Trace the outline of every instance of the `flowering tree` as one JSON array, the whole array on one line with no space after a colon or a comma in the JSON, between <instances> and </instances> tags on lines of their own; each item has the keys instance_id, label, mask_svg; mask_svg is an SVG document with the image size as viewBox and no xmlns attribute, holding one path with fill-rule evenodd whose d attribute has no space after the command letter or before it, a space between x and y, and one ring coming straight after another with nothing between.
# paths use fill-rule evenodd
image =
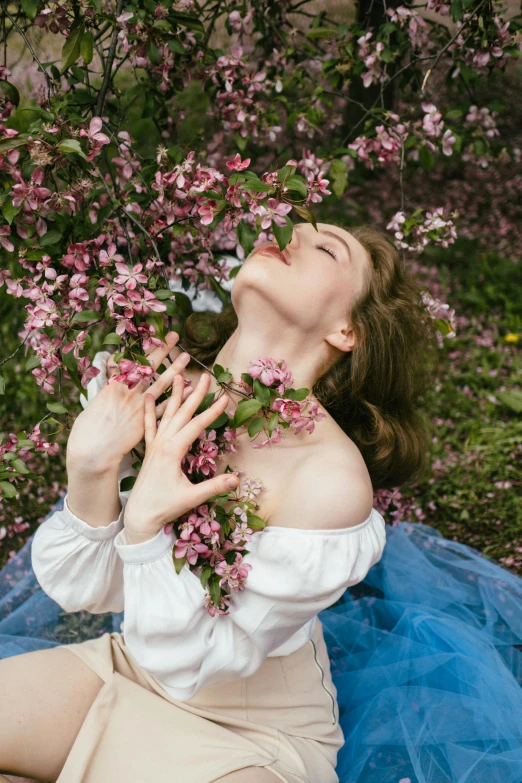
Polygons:
<instances>
[{"instance_id":1,"label":"flowering tree","mask_svg":"<svg viewBox=\"0 0 522 783\"><path fill-rule=\"evenodd\" d=\"M442 167L449 158L479 167L491 166L515 154L502 140L497 126L504 107L476 104L476 87L512 65L522 50L520 23L504 20L497 0L428 0L425 7L439 16L426 21L422 5L392 3L380 20L365 14L362 3L355 20L333 18L327 10L311 14L305 2L198 3L194 0L130 3L95 0L3 0L4 61L0 69L0 241L1 247L0 284L26 316L17 350L0 359L0 394L9 382L9 362L24 350L27 369L48 399L48 414L29 432L11 433L1 446L0 490L3 498L13 498L30 473L26 463L30 450L58 454L60 438L68 431L79 394L99 371L91 364L94 346L113 345L122 378L129 383L151 371L145 353L173 328L179 331L193 304L182 292L170 290L173 281L213 291L226 303L230 297L222 285L233 273L222 254L235 250L240 260L262 241L275 240L282 250L290 240L295 215L315 225L314 208L344 200L352 186L386 168L399 170L400 209L385 222L402 256L419 254L430 244L446 247L456 239L457 207L425 210L410 201L404 187L406 172ZM426 295L426 304L443 334L453 333L446 306ZM17 61L29 54L31 87L27 89ZM50 61L41 55L51 41L57 53ZM442 79L447 97L443 106L437 100Z\"/></svg>"}]
</instances>

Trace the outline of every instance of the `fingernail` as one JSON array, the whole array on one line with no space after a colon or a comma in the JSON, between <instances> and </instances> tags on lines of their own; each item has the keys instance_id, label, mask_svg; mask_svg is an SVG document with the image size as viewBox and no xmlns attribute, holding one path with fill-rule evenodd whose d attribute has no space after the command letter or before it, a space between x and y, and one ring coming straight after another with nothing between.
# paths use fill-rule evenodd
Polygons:
<instances>
[{"instance_id":1,"label":"fingernail","mask_svg":"<svg viewBox=\"0 0 522 783\"><path fill-rule=\"evenodd\" d=\"M235 487L237 483L237 478L230 478L226 480L226 485L231 488Z\"/></svg>"}]
</instances>

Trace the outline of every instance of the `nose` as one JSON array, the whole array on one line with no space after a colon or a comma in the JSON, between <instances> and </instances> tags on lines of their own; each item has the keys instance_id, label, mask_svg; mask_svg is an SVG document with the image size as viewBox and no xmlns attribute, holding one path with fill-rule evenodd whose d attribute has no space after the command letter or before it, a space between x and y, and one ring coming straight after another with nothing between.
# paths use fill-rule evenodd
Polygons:
<instances>
[{"instance_id":1,"label":"nose","mask_svg":"<svg viewBox=\"0 0 522 783\"><path fill-rule=\"evenodd\" d=\"M292 237L291 241L287 244L286 248L291 252L299 249L299 243L300 245L297 227L295 224L293 227Z\"/></svg>"}]
</instances>

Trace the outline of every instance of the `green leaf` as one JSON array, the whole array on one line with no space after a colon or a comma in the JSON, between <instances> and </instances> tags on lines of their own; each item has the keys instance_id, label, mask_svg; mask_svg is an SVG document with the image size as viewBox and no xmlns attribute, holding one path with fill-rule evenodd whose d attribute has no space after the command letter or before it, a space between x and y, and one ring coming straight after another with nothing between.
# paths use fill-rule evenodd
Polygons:
<instances>
[{"instance_id":1,"label":"green leaf","mask_svg":"<svg viewBox=\"0 0 522 783\"><path fill-rule=\"evenodd\" d=\"M253 530L257 530L266 528L266 522L260 517L248 511L247 510L247 514L248 526Z\"/></svg>"},{"instance_id":2,"label":"green leaf","mask_svg":"<svg viewBox=\"0 0 522 783\"><path fill-rule=\"evenodd\" d=\"M24 135L0 140L0 154L23 145L27 143L27 139L25 133ZM20 117L21 110L12 116Z\"/></svg>"},{"instance_id":3,"label":"green leaf","mask_svg":"<svg viewBox=\"0 0 522 783\"><path fill-rule=\"evenodd\" d=\"M81 147L79 140L73 139L67 139L60 142L57 146L62 152L67 153L74 153L79 155L84 159L86 159L86 156Z\"/></svg>"},{"instance_id":4,"label":"green leaf","mask_svg":"<svg viewBox=\"0 0 522 783\"><path fill-rule=\"evenodd\" d=\"M72 351L68 353L61 352L61 357L62 361L65 366L72 381L81 394L85 394L85 388L81 384L81 379L77 370L78 363L74 356Z\"/></svg>"},{"instance_id":5,"label":"green leaf","mask_svg":"<svg viewBox=\"0 0 522 783\"><path fill-rule=\"evenodd\" d=\"M6 386L4 377L0 375L0 395L4 395L5 393L5 388Z\"/></svg>"},{"instance_id":6,"label":"green leaf","mask_svg":"<svg viewBox=\"0 0 522 783\"><path fill-rule=\"evenodd\" d=\"M244 220L240 220L237 227L237 233L239 242L247 257L253 249L255 239L258 237L253 227L248 224Z\"/></svg>"},{"instance_id":7,"label":"green leaf","mask_svg":"<svg viewBox=\"0 0 522 783\"><path fill-rule=\"evenodd\" d=\"M120 491L125 492L130 491L133 487L136 481L137 477L135 476L128 476L123 478L120 482Z\"/></svg>"},{"instance_id":8,"label":"green leaf","mask_svg":"<svg viewBox=\"0 0 522 783\"><path fill-rule=\"evenodd\" d=\"M4 218L5 218L9 225L11 225L12 221L17 214L22 210L22 204L18 207L14 207L10 198L5 203L2 210Z\"/></svg>"},{"instance_id":9,"label":"green leaf","mask_svg":"<svg viewBox=\"0 0 522 783\"><path fill-rule=\"evenodd\" d=\"M255 437L264 427L265 421L264 417L259 417L252 420L248 426L248 433L251 438Z\"/></svg>"},{"instance_id":10,"label":"green leaf","mask_svg":"<svg viewBox=\"0 0 522 783\"><path fill-rule=\"evenodd\" d=\"M26 371L29 371L35 368L41 364L41 357L40 357L36 355L32 355L27 361L25 367Z\"/></svg>"},{"instance_id":11,"label":"green leaf","mask_svg":"<svg viewBox=\"0 0 522 783\"><path fill-rule=\"evenodd\" d=\"M6 80L0 80L0 89L3 93L8 101L9 101L16 107L18 107L20 102L20 97L19 92L15 85Z\"/></svg>"},{"instance_id":12,"label":"green leaf","mask_svg":"<svg viewBox=\"0 0 522 783\"><path fill-rule=\"evenodd\" d=\"M94 320L99 320L101 315L100 313L94 310L83 310L85 311L77 312L73 317L73 322L81 323L85 323Z\"/></svg>"},{"instance_id":13,"label":"green leaf","mask_svg":"<svg viewBox=\"0 0 522 783\"><path fill-rule=\"evenodd\" d=\"M58 243L62 238L62 234L55 230L49 231L40 238L40 245L44 247L54 244Z\"/></svg>"},{"instance_id":14,"label":"green leaf","mask_svg":"<svg viewBox=\"0 0 522 783\"><path fill-rule=\"evenodd\" d=\"M270 437L273 433L273 432L278 425L279 421L279 416L278 412L274 412L271 416L269 420L268 427L268 432Z\"/></svg>"},{"instance_id":15,"label":"green leaf","mask_svg":"<svg viewBox=\"0 0 522 783\"><path fill-rule=\"evenodd\" d=\"M185 27L205 34L205 28L200 20L195 16L181 12L175 11L171 11L168 16L169 19Z\"/></svg>"},{"instance_id":16,"label":"green leaf","mask_svg":"<svg viewBox=\"0 0 522 783\"><path fill-rule=\"evenodd\" d=\"M203 588L206 588L207 583L210 577L213 572L213 568L210 566L206 565L202 567L200 578L200 580Z\"/></svg>"},{"instance_id":17,"label":"green leaf","mask_svg":"<svg viewBox=\"0 0 522 783\"><path fill-rule=\"evenodd\" d=\"M255 378L253 386L255 398L264 405L270 405L270 390L266 385L262 384L259 378Z\"/></svg>"},{"instance_id":18,"label":"green leaf","mask_svg":"<svg viewBox=\"0 0 522 783\"><path fill-rule=\"evenodd\" d=\"M312 28L305 34L307 38L313 39L318 38L331 37L337 35L337 30L333 28L319 27L315 27L317 28Z\"/></svg>"},{"instance_id":19,"label":"green leaf","mask_svg":"<svg viewBox=\"0 0 522 783\"><path fill-rule=\"evenodd\" d=\"M274 192L274 188L268 185L260 180L249 179L248 181L237 186L241 190L245 190L269 194Z\"/></svg>"},{"instance_id":20,"label":"green leaf","mask_svg":"<svg viewBox=\"0 0 522 783\"><path fill-rule=\"evenodd\" d=\"M262 403L254 399L248 400L241 400L238 405L234 417L235 426L239 426L256 413L262 408Z\"/></svg>"},{"instance_id":21,"label":"green leaf","mask_svg":"<svg viewBox=\"0 0 522 783\"><path fill-rule=\"evenodd\" d=\"M439 332L445 337L451 330L450 325L446 321L436 318L438 319L434 319L434 325Z\"/></svg>"},{"instance_id":22,"label":"green leaf","mask_svg":"<svg viewBox=\"0 0 522 783\"><path fill-rule=\"evenodd\" d=\"M107 345L119 345L123 342L121 336L116 333L109 333L104 339L102 344Z\"/></svg>"},{"instance_id":23,"label":"green leaf","mask_svg":"<svg viewBox=\"0 0 522 783\"><path fill-rule=\"evenodd\" d=\"M160 301L170 299L174 297L174 292L168 289L159 289L154 292L155 297Z\"/></svg>"},{"instance_id":24,"label":"green leaf","mask_svg":"<svg viewBox=\"0 0 522 783\"><path fill-rule=\"evenodd\" d=\"M175 549L173 549L172 557L176 572L178 574L180 573L183 567L187 561L186 557L180 558L175 557Z\"/></svg>"},{"instance_id":25,"label":"green leaf","mask_svg":"<svg viewBox=\"0 0 522 783\"><path fill-rule=\"evenodd\" d=\"M509 408L516 413L522 413L522 390L517 389L513 389L508 391L498 392L496 393L496 397L505 405Z\"/></svg>"},{"instance_id":26,"label":"green leaf","mask_svg":"<svg viewBox=\"0 0 522 783\"><path fill-rule=\"evenodd\" d=\"M72 65L71 67L71 71L73 75L77 82L83 83L85 79L85 70L82 68L76 65Z\"/></svg>"},{"instance_id":27,"label":"green leaf","mask_svg":"<svg viewBox=\"0 0 522 783\"><path fill-rule=\"evenodd\" d=\"M291 241L293 232L293 223L287 214L285 217L286 225L281 227L274 222L272 222L272 230L275 238L281 251L285 248L287 244Z\"/></svg>"},{"instance_id":28,"label":"green leaf","mask_svg":"<svg viewBox=\"0 0 522 783\"><path fill-rule=\"evenodd\" d=\"M17 442L17 446L20 448L31 447L32 449L35 445L34 441L33 441L26 439L21 439Z\"/></svg>"},{"instance_id":29,"label":"green leaf","mask_svg":"<svg viewBox=\"0 0 522 783\"><path fill-rule=\"evenodd\" d=\"M347 172L347 165L342 159L335 159L331 165L328 174L332 182L332 187L336 196L340 199L346 189L348 181Z\"/></svg>"},{"instance_id":30,"label":"green leaf","mask_svg":"<svg viewBox=\"0 0 522 783\"><path fill-rule=\"evenodd\" d=\"M214 399L214 393L209 391L205 396L195 412L195 415L198 415L208 409L209 406L213 403Z\"/></svg>"},{"instance_id":31,"label":"green leaf","mask_svg":"<svg viewBox=\"0 0 522 783\"><path fill-rule=\"evenodd\" d=\"M181 42L177 39L172 39L168 41L168 46L171 51L177 54L183 55L186 53L184 48Z\"/></svg>"},{"instance_id":32,"label":"green leaf","mask_svg":"<svg viewBox=\"0 0 522 783\"><path fill-rule=\"evenodd\" d=\"M27 467L24 461L19 458L17 458L12 461L12 465L17 471L19 473L26 475L30 473L30 471Z\"/></svg>"},{"instance_id":33,"label":"green leaf","mask_svg":"<svg viewBox=\"0 0 522 783\"><path fill-rule=\"evenodd\" d=\"M80 45L80 53L86 65L90 64L92 62L93 56L94 39L92 31L88 31L83 34Z\"/></svg>"},{"instance_id":34,"label":"green leaf","mask_svg":"<svg viewBox=\"0 0 522 783\"><path fill-rule=\"evenodd\" d=\"M277 178L278 182L283 182L291 176L295 174L296 167L291 165L284 165L278 172Z\"/></svg>"},{"instance_id":35,"label":"green leaf","mask_svg":"<svg viewBox=\"0 0 522 783\"><path fill-rule=\"evenodd\" d=\"M212 429L218 429L222 427L228 423L229 418L226 412L222 412L216 420L206 427L206 430L209 431Z\"/></svg>"},{"instance_id":36,"label":"green leaf","mask_svg":"<svg viewBox=\"0 0 522 783\"><path fill-rule=\"evenodd\" d=\"M220 579L219 575L214 573L210 578L208 583L208 587L212 600L215 604L219 606L220 602L221 594L221 588L219 584Z\"/></svg>"},{"instance_id":37,"label":"green leaf","mask_svg":"<svg viewBox=\"0 0 522 783\"><path fill-rule=\"evenodd\" d=\"M291 389L286 391L284 396L289 399L296 401L302 401L308 396L309 392L308 388L303 387L297 390Z\"/></svg>"},{"instance_id":38,"label":"green leaf","mask_svg":"<svg viewBox=\"0 0 522 783\"><path fill-rule=\"evenodd\" d=\"M38 11L38 0L21 0L22 9L27 16L30 20L30 21L34 21Z\"/></svg>"},{"instance_id":39,"label":"green leaf","mask_svg":"<svg viewBox=\"0 0 522 783\"><path fill-rule=\"evenodd\" d=\"M296 175L288 177L285 183L289 190L297 191L303 198L306 198L308 194L308 190L305 181L303 177Z\"/></svg>"},{"instance_id":40,"label":"green leaf","mask_svg":"<svg viewBox=\"0 0 522 783\"><path fill-rule=\"evenodd\" d=\"M153 42L154 41L149 41L148 49L147 53L150 61L153 65L159 65L160 59L159 51L157 47Z\"/></svg>"},{"instance_id":41,"label":"green leaf","mask_svg":"<svg viewBox=\"0 0 522 783\"><path fill-rule=\"evenodd\" d=\"M17 492L16 488L11 483L4 481L0 481L0 489L2 492L2 496L6 498L13 498L16 496Z\"/></svg>"},{"instance_id":42,"label":"green leaf","mask_svg":"<svg viewBox=\"0 0 522 783\"><path fill-rule=\"evenodd\" d=\"M422 168L428 171L432 170L434 163L434 159L433 155L429 149L423 145L419 150L419 162Z\"/></svg>"},{"instance_id":43,"label":"green leaf","mask_svg":"<svg viewBox=\"0 0 522 783\"><path fill-rule=\"evenodd\" d=\"M71 27L69 35L64 44L62 49L60 73L62 74L77 60L80 55L80 44L85 31L85 24L83 19L75 20L75 21Z\"/></svg>"},{"instance_id":44,"label":"green leaf","mask_svg":"<svg viewBox=\"0 0 522 783\"><path fill-rule=\"evenodd\" d=\"M135 354L133 358L134 358L136 362L137 362L143 366L151 366L150 362L147 357L144 356L139 354Z\"/></svg>"},{"instance_id":45,"label":"green leaf","mask_svg":"<svg viewBox=\"0 0 522 783\"><path fill-rule=\"evenodd\" d=\"M68 413L68 409L62 404L57 402L50 402L46 404L47 409L52 412L57 414L61 414Z\"/></svg>"}]
</instances>

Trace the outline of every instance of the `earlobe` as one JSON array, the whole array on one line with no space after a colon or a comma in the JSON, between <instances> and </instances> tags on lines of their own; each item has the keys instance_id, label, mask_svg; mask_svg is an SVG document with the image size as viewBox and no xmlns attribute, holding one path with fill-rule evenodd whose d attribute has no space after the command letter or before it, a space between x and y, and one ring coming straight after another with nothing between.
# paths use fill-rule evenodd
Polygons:
<instances>
[{"instance_id":1,"label":"earlobe","mask_svg":"<svg viewBox=\"0 0 522 783\"><path fill-rule=\"evenodd\" d=\"M349 328L330 333L325 339L328 343L339 350L346 353L352 351L356 344L356 339L354 329Z\"/></svg>"}]
</instances>

